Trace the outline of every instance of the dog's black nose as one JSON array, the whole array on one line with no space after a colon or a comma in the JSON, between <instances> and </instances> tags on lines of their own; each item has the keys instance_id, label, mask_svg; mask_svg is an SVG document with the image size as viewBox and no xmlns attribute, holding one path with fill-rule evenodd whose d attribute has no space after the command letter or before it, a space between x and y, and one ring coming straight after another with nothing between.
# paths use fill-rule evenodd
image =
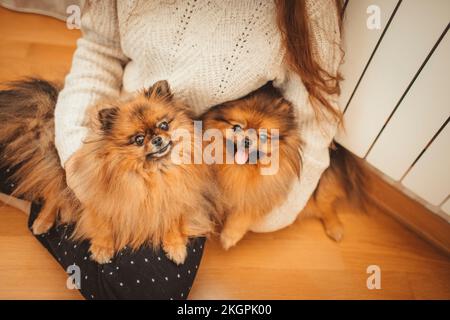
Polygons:
<instances>
[{"instance_id":1,"label":"dog's black nose","mask_svg":"<svg viewBox=\"0 0 450 320\"><path fill-rule=\"evenodd\" d=\"M154 137L151 141L152 144L158 147L160 147L162 145L162 141L163 142L161 137L159 136L155 136L157 137Z\"/></svg>"},{"instance_id":2,"label":"dog's black nose","mask_svg":"<svg viewBox=\"0 0 450 320\"><path fill-rule=\"evenodd\" d=\"M244 140L244 144L245 148L249 148L252 142L247 136Z\"/></svg>"}]
</instances>

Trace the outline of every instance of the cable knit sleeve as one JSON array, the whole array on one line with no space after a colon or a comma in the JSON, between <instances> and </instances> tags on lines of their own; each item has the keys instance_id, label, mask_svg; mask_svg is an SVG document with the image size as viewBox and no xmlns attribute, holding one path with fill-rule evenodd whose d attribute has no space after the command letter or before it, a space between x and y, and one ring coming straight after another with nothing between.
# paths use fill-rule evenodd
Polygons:
<instances>
[{"instance_id":1,"label":"cable knit sleeve","mask_svg":"<svg viewBox=\"0 0 450 320\"><path fill-rule=\"evenodd\" d=\"M91 104L106 96L114 98L119 95L123 72L123 67L127 60L121 50L116 5L116 0L105 0L103 1L87 1L83 9L81 22L82 36L77 43L77 48L73 57L71 69L65 80L65 85L58 98L55 113L55 143L63 167L66 161L81 145L87 129L83 125L85 110Z\"/></svg>"},{"instance_id":2,"label":"cable knit sleeve","mask_svg":"<svg viewBox=\"0 0 450 320\"><path fill-rule=\"evenodd\" d=\"M302 82L300 77L286 66L282 76L274 82L275 86L279 87L285 98L291 102L296 108L303 145L302 150L302 171L300 180L295 181L285 203L271 212L263 221L252 227L253 232L268 232L280 229L289 225L294 222L300 212L304 207L315 189L322 174L329 165L329 146L337 130L337 121L331 120L318 122L311 104L308 93ZM342 52L340 48L340 39L339 22L333 0L311 0L306 2L310 20L313 54L322 67L332 75L336 75L342 58ZM337 96L327 96L329 102L337 109Z\"/></svg>"}]
</instances>

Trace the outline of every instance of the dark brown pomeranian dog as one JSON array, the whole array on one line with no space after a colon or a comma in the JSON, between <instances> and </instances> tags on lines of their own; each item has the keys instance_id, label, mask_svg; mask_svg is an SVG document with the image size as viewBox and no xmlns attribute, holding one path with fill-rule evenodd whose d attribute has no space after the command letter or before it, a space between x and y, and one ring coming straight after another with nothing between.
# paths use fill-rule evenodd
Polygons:
<instances>
[{"instance_id":1,"label":"dark brown pomeranian dog","mask_svg":"<svg viewBox=\"0 0 450 320\"><path fill-rule=\"evenodd\" d=\"M162 246L170 259L177 263L184 263L188 237L206 235L213 229L213 217L216 209L212 200L216 196L211 184L208 166L185 163L174 164L171 156L175 147L184 141L171 139L175 130L185 130L193 135L193 121L187 107L173 97L166 81L159 82L130 100L123 102L112 101L102 103L90 108L85 120L90 132L82 147L70 160L74 175L70 177L71 188L67 188L65 173L60 166L54 143L54 125L53 114L59 88L43 80L33 79L13 83L8 90L0 91L0 141L3 146L2 165L18 168L13 177L17 186L14 195L21 195L29 200L44 199L44 207L32 227L35 234L45 233L55 222L58 215L61 222L76 222L73 239L90 239L92 259L100 263L108 262L117 251L126 246L136 249L142 245ZM194 143L189 141L192 146L191 150L177 149L190 154L194 149Z\"/></svg>"},{"instance_id":2,"label":"dark brown pomeranian dog","mask_svg":"<svg viewBox=\"0 0 450 320\"><path fill-rule=\"evenodd\" d=\"M270 83L243 98L213 107L203 115L204 129L220 129L224 137L224 144L229 145L224 149L224 157L234 159L234 163L223 163L214 165L218 184L226 201L224 224L221 233L221 243L225 249L232 247L244 236L251 226L285 200L295 179L301 177L301 142L299 136L299 129L293 106L282 98L281 94ZM324 173L314 194L307 206L314 215L321 219L329 236L338 241L342 235L343 229L334 209L336 201L351 194L358 195L365 182L362 171L356 161L345 149L340 148L332 152L330 168ZM275 171L266 169L276 164Z\"/></svg>"}]
</instances>

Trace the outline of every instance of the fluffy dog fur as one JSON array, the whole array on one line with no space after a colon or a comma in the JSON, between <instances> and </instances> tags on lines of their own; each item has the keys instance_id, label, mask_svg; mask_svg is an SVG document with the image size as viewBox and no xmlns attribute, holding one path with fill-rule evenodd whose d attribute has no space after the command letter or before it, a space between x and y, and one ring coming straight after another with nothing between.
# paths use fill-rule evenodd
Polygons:
<instances>
[{"instance_id":1,"label":"fluffy dog fur","mask_svg":"<svg viewBox=\"0 0 450 320\"><path fill-rule=\"evenodd\" d=\"M0 91L0 120L3 124L0 130L1 142L4 146L3 154L6 166L19 168L13 177L17 184L16 195L22 195L29 200L44 199L44 208L33 225L33 232L39 234L47 231L56 220L58 213L62 222L76 222L73 239L90 239L91 257L100 264L110 260L116 252L126 246L136 249L142 245L147 244L157 247L161 244L169 257L176 263L182 263L186 256L186 245L188 237L208 234L213 228L212 217L217 212L213 200L216 196L211 185L209 170L206 166L190 164L174 164L170 156L173 149L181 141L172 141L171 134L174 130L183 129L193 134L192 118L184 105L173 97L166 81L160 81L148 90L125 102L104 102L91 108L88 113L86 124L90 132L83 146L69 161L73 174L69 179L71 185L68 189L64 171L60 166L54 143L53 112L59 88L43 80L32 79L11 84L10 90Z\"/></svg>"},{"instance_id":2,"label":"fluffy dog fur","mask_svg":"<svg viewBox=\"0 0 450 320\"><path fill-rule=\"evenodd\" d=\"M223 247L227 249L237 243L244 235L252 224L284 201L295 178L299 178L301 163L300 151L301 143L298 133L298 128L293 107L287 102L280 95L273 87L267 86L241 99L229 102L212 108L202 117L205 130L214 128L221 130L224 137L223 145L227 144L227 130L234 130L235 126L240 126L239 132L234 132L235 148L230 152L236 152L238 145L247 138L251 140L253 146L258 145L259 149L254 151L258 152L264 149L258 136L247 136L246 129L268 129L268 136L266 145L271 143L270 129L279 129L278 149L268 150L273 161L278 161L279 169L277 173L272 175L261 175L261 169L267 166L261 157L255 164L241 164L218 164L214 166L218 184L227 203L224 224L221 234L221 240ZM223 148L225 158L229 149Z\"/></svg>"},{"instance_id":3,"label":"fluffy dog fur","mask_svg":"<svg viewBox=\"0 0 450 320\"><path fill-rule=\"evenodd\" d=\"M261 128L269 131L273 129L279 129L279 143L277 149L269 150L270 153L262 153L256 164L251 164L247 162L243 164L215 164L215 171L219 186L227 203L223 219L224 223L220 238L223 247L227 249L235 245L245 234L252 224L256 222L285 200L294 180L299 178L301 174L301 142L299 138L299 128L293 108L271 84L267 85L243 98L214 107L203 115L205 130L215 128L221 130L225 138L227 130L234 129L237 125L243 129L235 133L237 143L246 139L251 141L246 155L251 152L252 145L258 145L257 153L265 144L258 143L259 137L246 134L248 129L255 129L258 133ZM331 155L331 166L323 175L315 192L307 206L314 215L322 220L327 234L337 241L342 237L343 229L335 211L336 201L342 198L352 196L364 202L364 189L365 179L363 171L356 160L342 148L336 148ZM263 160L265 156L271 156L272 160L279 161L279 171L273 175L261 175L261 170L265 165ZM237 144L232 152L237 153ZM224 153L231 152L224 147ZM267 140L274 139L269 134Z\"/></svg>"},{"instance_id":4,"label":"fluffy dog fur","mask_svg":"<svg viewBox=\"0 0 450 320\"><path fill-rule=\"evenodd\" d=\"M54 142L54 127L53 114L60 86L38 79L28 79L28 80L11 83L9 89L0 91L0 147L1 167L11 168L14 173L11 178L15 185L13 195L20 196L30 201L40 201L45 199L45 204L42 209L40 216L35 222L33 229L37 235L46 232L54 223L54 213L59 211L61 222L68 223L75 221L79 210L79 203L66 184L65 173L59 162Z\"/></svg>"},{"instance_id":5,"label":"fluffy dog fur","mask_svg":"<svg viewBox=\"0 0 450 320\"><path fill-rule=\"evenodd\" d=\"M340 241L344 234L344 228L337 215L337 209L340 201L344 201L363 212L365 212L370 201L367 192L369 183L369 178L361 161L354 156L348 151L336 143L333 143L330 150L330 166L323 174L316 189L307 204L302 215L315 217L321 220L328 236L335 241Z\"/></svg>"}]
</instances>

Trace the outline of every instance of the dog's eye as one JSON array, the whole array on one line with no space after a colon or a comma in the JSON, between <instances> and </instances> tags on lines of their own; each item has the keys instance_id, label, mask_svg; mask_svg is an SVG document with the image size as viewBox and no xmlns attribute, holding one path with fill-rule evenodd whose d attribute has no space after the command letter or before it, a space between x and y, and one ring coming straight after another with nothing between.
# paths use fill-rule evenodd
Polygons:
<instances>
[{"instance_id":1,"label":"dog's eye","mask_svg":"<svg viewBox=\"0 0 450 320\"><path fill-rule=\"evenodd\" d=\"M141 146L143 145L145 140L145 136L143 134L139 134L134 137L134 141L136 145Z\"/></svg>"},{"instance_id":2,"label":"dog's eye","mask_svg":"<svg viewBox=\"0 0 450 320\"><path fill-rule=\"evenodd\" d=\"M169 126L168 122L164 121L160 123L158 127L163 130L165 131L169 130Z\"/></svg>"},{"instance_id":3,"label":"dog's eye","mask_svg":"<svg viewBox=\"0 0 450 320\"><path fill-rule=\"evenodd\" d=\"M268 142L267 141L268 137L267 134L261 133L259 136L261 144L262 143Z\"/></svg>"},{"instance_id":4,"label":"dog's eye","mask_svg":"<svg viewBox=\"0 0 450 320\"><path fill-rule=\"evenodd\" d=\"M232 128L234 132L240 132L242 129L243 128L239 125L234 125Z\"/></svg>"}]
</instances>

